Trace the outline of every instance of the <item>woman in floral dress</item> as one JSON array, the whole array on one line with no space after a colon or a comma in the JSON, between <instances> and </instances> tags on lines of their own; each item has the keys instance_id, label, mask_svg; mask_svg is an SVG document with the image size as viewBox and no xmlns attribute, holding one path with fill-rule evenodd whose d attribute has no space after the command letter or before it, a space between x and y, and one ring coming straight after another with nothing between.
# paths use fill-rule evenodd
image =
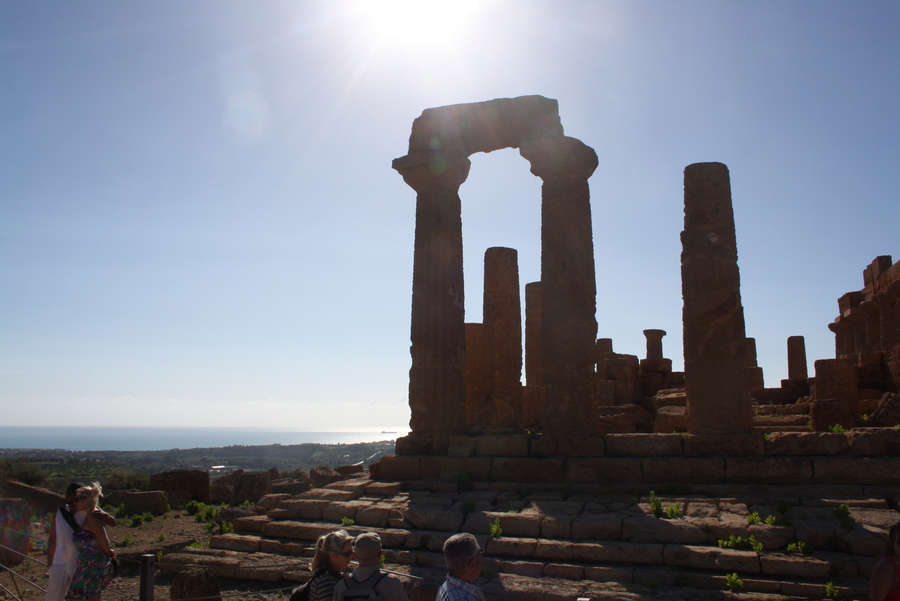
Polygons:
<instances>
[{"instance_id":1,"label":"woman in floral dress","mask_svg":"<svg viewBox=\"0 0 900 601\"><path fill-rule=\"evenodd\" d=\"M117 553L111 548L104 521L96 517L93 512L102 493L100 485L94 481L91 486L78 489L75 494L75 511L85 511L88 517L83 526L72 535L77 553L77 564L67 596L68 599L99 601L101 592L114 577L114 560Z\"/></svg>"}]
</instances>

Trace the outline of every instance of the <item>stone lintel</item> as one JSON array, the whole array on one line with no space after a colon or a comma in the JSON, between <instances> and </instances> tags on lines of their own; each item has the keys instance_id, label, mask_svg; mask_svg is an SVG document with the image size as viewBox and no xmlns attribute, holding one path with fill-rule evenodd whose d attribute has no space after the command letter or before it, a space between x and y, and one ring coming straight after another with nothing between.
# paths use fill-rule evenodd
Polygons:
<instances>
[{"instance_id":1,"label":"stone lintel","mask_svg":"<svg viewBox=\"0 0 900 601\"><path fill-rule=\"evenodd\" d=\"M571 137L561 137L549 139L537 140L521 144L520 155L531 163L531 172L543 180L550 180L559 177L568 177L587 180L593 173L599 164L596 152L579 140Z\"/></svg>"}]
</instances>

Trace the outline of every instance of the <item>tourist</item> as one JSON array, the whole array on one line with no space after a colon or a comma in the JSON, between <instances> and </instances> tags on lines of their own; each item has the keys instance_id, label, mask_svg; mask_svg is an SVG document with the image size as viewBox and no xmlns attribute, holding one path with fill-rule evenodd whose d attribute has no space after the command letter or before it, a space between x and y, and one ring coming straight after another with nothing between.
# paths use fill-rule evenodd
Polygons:
<instances>
[{"instance_id":1,"label":"tourist","mask_svg":"<svg viewBox=\"0 0 900 601\"><path fill-rule=\"evenodd\" d=\"M75 509L79 512L84 511L87 517L82 526L73 533L73 540L77 555L76 566L66 598L99 601L101 592L114 577L116 569L116 552L111 548L104 520L95 514L98 500L102 493L99 483L95 482L90 486L79 488L75 493Z\"/></svg>"},{"instance_id":2,"label":"tourist","mask_svg":"<svg viewBox=\"0 0 900 601\"><path fill-rule=\"evenodd\" d=\"M76 491L85 485L74 481L67 488L65 494L65 505L56 511L50 530L48 545L48 581L45 596L45 601L64 601L75 570L77 554L72 536L75 529L80 528L87 518L87 514L83 512L76 512L74 508ZM112 526L116 525L116 519L100 509L96 509L96 515L107 524Z\"/></svg>"},{"instance_id":3,"label":"tourist","mask_svg":"<svg viewBox=\"0 0 900 601\"><path fill-rule=\"evenodd\" d=\"M313 601L332 601L335 587L344 572L349 566L352 554L352 538L347 531L341 529L319 537L316 543L316 549L310 568L313 574L308 584L308 600ZM297 594L299 588L293 591Z\"/></svg>"},{"instance_id":4,"label":"tourist","mask_svg":"<svg viewBox=\"0 0 900 601\"><path fill-rule=\"evenodd\" d=\"M382 601L409 601L408 596L399 578L380 569L380 562L382 555L382 544L380 536L375 532L359 534L354 540L352 546L354 558L359 564L349 576L344 575L335 587L334 601L349 601L353 599L367 599L369 592L373 589Z\"/></svg>"},{"instance_id":5,"label":"tourist","mask_svg":"<svg viewBox=\"0 0 900 601\"><path fill-rule=\"evenodd\" d=\"M436 601L486 601L482 591L475 583L481 572L483 551L474 536L468 533L460 533L452 536L446 540L443 546L443 551L448 571L448 577L438 590Z\"/></svg>"},{"instance_id":6,"label":"tourist","mask_svg":"<svg viewBox=\"0 0 900 601\"><path fill-rule=\"evenodd\" d=\"M900 601L900 521L889 529L889 538L888 549L885 556L878 562L872 570L869 589L869 601Z\"/></svg>"}]
</instances>

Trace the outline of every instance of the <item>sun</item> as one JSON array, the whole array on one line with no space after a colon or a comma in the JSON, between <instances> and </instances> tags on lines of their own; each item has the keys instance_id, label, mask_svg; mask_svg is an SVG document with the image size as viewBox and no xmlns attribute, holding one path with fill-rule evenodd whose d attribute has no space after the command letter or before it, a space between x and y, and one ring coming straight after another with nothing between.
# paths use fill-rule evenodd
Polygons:
<instances>
[{"instance_id":1,"label":"sun","mask_svg":"<svg viewBox=\"0 0 900 601\"><path fill-rule=\"evenodd\" d=\"M451 1L425 0L358 0L357 7L366 24L376 32L381 42L395 45L412 47L435 44L451 44L463 37L466 29L475 15L485 5L485 0L455 0Z\"/></svg>"}]
</instances>

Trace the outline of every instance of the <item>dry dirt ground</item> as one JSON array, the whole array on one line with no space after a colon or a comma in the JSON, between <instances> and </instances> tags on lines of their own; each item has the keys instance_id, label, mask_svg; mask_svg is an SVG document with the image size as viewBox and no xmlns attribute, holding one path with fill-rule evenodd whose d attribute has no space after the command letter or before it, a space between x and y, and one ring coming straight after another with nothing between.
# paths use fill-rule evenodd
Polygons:
<instances>
[{"instance_id":1,"label":"dry dirt ground","mask_svg":"<svg viewBox=\"0 0 900 601\"><path fill-rule=\"evenodd\" d=\"M120 566L120 574L102 594L102 601L135 601L139 599L140 587L140 555L182 548L192 543L206 544L209 538L207 526L182 510L173 510L133 528L129 517L120 519L116 527L107 528L111 541L118 554ZM33 549L21 564L4 569L0 566L0 601L42 601L47 582L46 554L42 547L49 533L42 525L35 524L32 531ZM298 586L298 583L267 583L251 581L219 579L223 601L286 601L291 590L275 590ZM169 589L173 575L156 570L154 577L154 601L170 601Z\"/></svg>"}]
</instances>

